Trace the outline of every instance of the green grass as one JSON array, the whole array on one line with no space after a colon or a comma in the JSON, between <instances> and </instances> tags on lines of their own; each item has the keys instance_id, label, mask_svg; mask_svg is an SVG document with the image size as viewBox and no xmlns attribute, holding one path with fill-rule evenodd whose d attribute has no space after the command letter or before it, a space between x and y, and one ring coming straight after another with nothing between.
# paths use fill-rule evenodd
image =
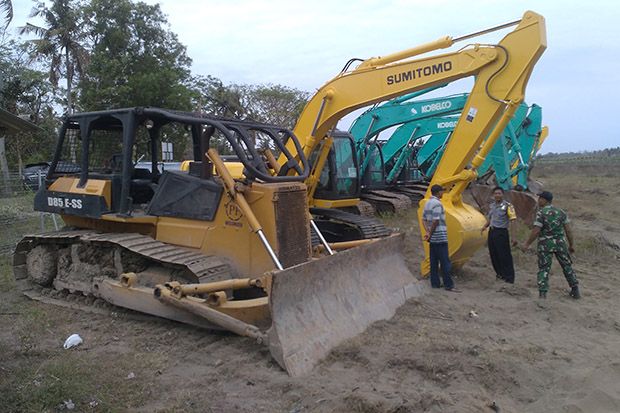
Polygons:
<instances>
[{"instance_id":1,"label":"green grass","mask_svg":"<svg viewBox=\"0 0 620 413\"><path fill-rule=\"evenodd\" d=\"M55 229L52 218L49 214L45 214L42 227L40 213L33 211L33 205L34 195L29 194L7 198L2 198L0 208L0 240L0 256L4 255L8 255L15 245L25 234L29 234L54 230ZM58 225L62 225L60 218L57 218Z\"/></svg>"},{"instance_id":2,"label":"green grass","mask_svg":"<svg viewBox=\"0 0 620 413\"><path fill-rule=\"evenodd\" d=\"M57 411L64 401L71 400L75 405L74 411L90 411L105 412L130 411L144 403L149 395L150 380L156 370L162 368L161 356L157 354L141 355L110 350L100 346L101 341L86 343L74 349L66 350L61 347L67 320L55 312L56 307L39 304L18 296L16 292L3 293L6 299L0 306L3 315L0 322L9 322L2 326L4 333L0 342L0 412L36 412ZM133 379L126 378L131 371L137 376Z\"/></svg>"},{"instance_id":3,"label":"green grass","mask_svg":"<svg viewBox=\"0 0 620 413\"><path fill-rule=\"evenodd\" d=\"M575 244L576 254L590 257L607 258L616 256L617 252L600 234L580 234L575 240Z\"/></svg>"},{"instance_id":4,"label":"green grass","mask_svg":"<svg viewBox=\"0 0 620 413\"><path fill-rule=\"evenodd\" d=\"M135 359L129 356L114 357L114 367L110 368L104 360L97 361L83 351L62 349L49 355L49 359L43 360L39 357L22 357L15 359L13 365L9 372L10 378L0 379L0 405L5 412L56 411L65 400L72 400L75 405L75 411L96 411L101 412L130 411L144 402L148 392L146 383L138 378L131 380L127 379L127 372L140 367Z\"/></svg>"},{"instance_id":5,"label":"green grass","mask_svg":"<svg viewBox=\"0 0 620 413\"><path fill-rule=\"evenodd\" d=\"M15 286L15 281L13 277L10 256L4 256L0 255L0 292L12 290Z\"/></svg>"},{"instance_id":6,"label":"green grass","mask_svg":"<svg viewBox=\"0 0 620 413\"><path fill-rule=\"evenodd\" d=\"M103 339L96 338L74 349L64 350L61 345L67 333L82 322L78 314L67 321L67 313L59 314L56 307L37 303L22 296L15 288L8 257L0 257L0 412L57 412L64 401L71 400L75 405L74 411L118 412L131 411L144 404L150 396L152 380L156 378L156 371L163 368L167 361L166 357L159 353L139 354L106 347ZM131 371L137 376L133 379L126 378ZM67 322L73 323L74 327L67 327Z\"/></svg>"},{"instance_id":7,"label":"green grass","mask_svg":"<svg viewBox=\"0 0 620 413\"><path fill-rule=\"evenodd\" d=\"M388 213L380 214L379 219L387 226L393 228L397 228L401 231L405 232L416 231L419 229L417 213L417 208L413 207L399 214Z\"/></svg>"}]
</instances>

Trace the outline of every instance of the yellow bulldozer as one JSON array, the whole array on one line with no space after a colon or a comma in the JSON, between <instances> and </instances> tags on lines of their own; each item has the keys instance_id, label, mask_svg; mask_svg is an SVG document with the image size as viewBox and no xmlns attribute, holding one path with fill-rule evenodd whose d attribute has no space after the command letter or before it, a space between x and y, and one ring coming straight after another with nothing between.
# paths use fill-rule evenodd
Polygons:
<instances>
[{"instance_id":1,"label":"yellow bulldozer","mask_svg":"<svg viewBox=\"0 0 620 413\"><path fill-rule=\"evenodd\" d=\"M401 255L402 237L397 235L324 258L312 248L305 181L310 167L293 132L275 126L146 107L73 114L65 119L46 181L35 197L35 210L60 214L67 227L59 231L23 237L14 253L14 273L24 292L31 298L62 306L67 300L85 306L102 301L130 309L210 329L225 329L266 344L282 367L295 376L307 371L337 343L364 330L369 323L392 315L408 296L417 293L416 281L407 268ZM191 135L196 155L203 159L193 163L189 172L159 170L158 153L162 136ZM298 173L294 176L269 174L253 142L258 138L269 141L290 159L288 165ZM211 142L216 137L225 139L242 165L244 179L233 179ZM136 158L149 153L150 167L137 167ZM288 151L282 142L293 142L296 150Z\"/></svg>"},{"instance_id":2,"label":"yellow bulldozer","mask_svg":"<svg viewBox=\"0 0 620 413\"><path fill-rule=\"evenodd\" d=\"M477 76L462 123L469 125L455 130L468 136L455 148L448 147L444 156L453 168L439 167L436 179L453 188L446 196L451 253L466 257L481 243L479 213L461 202L459 192L475 173L475 166L497 139L494 130L502 130L513 106L523 99L523 90L532 68L545 47L544 18L528 11L521 20L505 26L517 25L498 45L472 45L453 53L414 60L413 57L463 39L446 39L384 57L365 60L354 71L342 73L320 89L307 105L294 132L278 126L147 107L74 114L64 119L53 160L44 184L35 196L35 210L60 214L67 227L55 232L25 236L16 247L13 271L24 292L31 298L62 305L67 299L86 306L103 300L118 306L206 328L228 330L268 345L272 355L291 376L306 373L337 344L360 333L373 321L389 318L406 299L420 293L421 286L404 263L402 234L336 245L321 234L325 228L338 238L337 225L347 221L331 215L315 224L307 206L341 206L347 202L317 202L314 197L331 145L337 120L356 108L428 86L469 76ZM159 171L158 152L163 138L190 135L195 159L187 172ZM214 140L227 143L237 161L238 171L234 175L215 149ZM147 153L151 167L139 167L137 160ZM257 141L272 149L260 154ZM312 246L315 235L323 248Z\"/></svg>"}]
</instances>

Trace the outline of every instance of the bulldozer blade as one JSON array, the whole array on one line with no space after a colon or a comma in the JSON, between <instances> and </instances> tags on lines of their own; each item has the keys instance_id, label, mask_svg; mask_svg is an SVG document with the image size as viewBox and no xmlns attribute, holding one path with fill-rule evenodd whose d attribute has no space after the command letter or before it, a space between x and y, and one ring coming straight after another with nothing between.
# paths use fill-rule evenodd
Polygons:
<instances>
[{"instance_id":1,"label":"bulldozer blade","mask_svg":"<svg viewBox=\"0 0 620 413\"><path fill-rule=\"evenodd\" d=\"M408 298L421 295L424 290L424 284L415 278L405 264L403 252L404 235L400 234L385 238L323 258L278 271L273 272L270 299L272 325L267 333L271 354L291 376L299 376L307 373L338 344L361 333L373 322L391 318L395 312Z\"/></svg>"},{"instance_id":2,"label":"bulldozer blade","mask_svg":"<svg viewBox=\"0 0 620 413\"><path fill-rule=\"evenodd\" d=\"M533 224L535 217L537 206L537 197L529 191L522 191L510 190L504 192L504 198L514 206L517 217L530 226ZM488 185L472 184L470 188L472 196L482 211L486 214L488 211L489 205L493 200L493 187Z\"/></svg>"}]
</instances>

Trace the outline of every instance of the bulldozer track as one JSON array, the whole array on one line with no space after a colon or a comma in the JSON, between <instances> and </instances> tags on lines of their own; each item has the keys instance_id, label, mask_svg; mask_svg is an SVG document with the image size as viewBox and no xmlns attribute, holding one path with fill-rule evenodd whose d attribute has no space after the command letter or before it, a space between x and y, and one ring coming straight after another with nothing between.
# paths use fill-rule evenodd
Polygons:
<instances>
[{"instance_id":1,"label":"bulldozer track","mask_svg":"<svg viewBox=\"0 0 620 413\"><path fill-rule=\"evenodd\" d=\"M28 253L38 245L56 246L58 250L80 244L94 251L99 247L118 247L130 252L134 258L139 256L150 267L164 267L169 271L182 270L183 278L189 278L193 282L208 282L231 278L233 271L231 267L219 257L206 256L199 251L160 242L144 235L133 233L103 233L87 230L64 230L48 233L25 236L16 247L13 258L13 266L15 278L22 293L33 300L68 308L99 314L110 315L112 311L130 315L131 318L142 319L152 319L152 317L111 304L93 294L89 289L80 290L78 283L69 287L64 283L56 284L56 277L50 286L41 286L28 277L27 260ZM94 278L103 274L86 274ZM58 256L55 262L58 266Z\"/></svg>"},{"instance_id":2,"label":"bulldozer track","mask_svg":"<svg viewBox=\"0 0 620 413\"><path fill-rule=\"evenodd\" d=\"M195 275L196 279L201 282L215 281L231 277L231 267L218 257L204 255L200 251L168 244L155 240L148 236L135 233L101 233L94 231L70 230L68 231L61 231L25 236L16 247L13 261L16 278L25 278L25 273L20 277L25 270L27 253L36 245L45 244L69 245L79 242L86 244L97 244L116 245L150 260L163 264L184 267Z\"/></svg>"},{"instance_id":3,"label":"bulldozer track","mask_svg":"<svg viewBox=\"0 0 620 413\"><path fill-rule=\"evenodd\" d=\"M108 316L112 314L114 306L104 301L91 296L85 296L80 292L71 293L66 290L61 291L42 287L26 281L22 280L17 284L24 295L32 300L54 305L74 310L78 310L94 314L103 315ZM121 311L125 313L126 309L118 308Z\"/></svg>"}]
</instances>

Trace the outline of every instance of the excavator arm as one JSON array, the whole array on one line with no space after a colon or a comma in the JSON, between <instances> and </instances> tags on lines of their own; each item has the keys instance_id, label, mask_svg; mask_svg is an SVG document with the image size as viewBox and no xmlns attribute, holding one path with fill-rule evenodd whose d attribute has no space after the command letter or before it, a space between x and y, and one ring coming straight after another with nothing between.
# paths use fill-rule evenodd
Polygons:
<instances>
[{"instance_id":1,"label":"excavator arm","mask_svg":"<svg viewBox=\"0 0 620 413\"><path fill-rule=\"evenodd\" d=\"M524 88L534 65L546 47L544 18L533 12L526 12L521 20L499 27L518 26L497 45L472 45L455 52L411 60L416 55L447 47L464 38L454 39L447 37L431 43L380 58L373 58L365 61L352 71L342 73L321 87L305 107L294 130L304 146L304 152L309 156L343 116L361 107L470 76L476 76L475 84L465 107L466 121L460 128L460 133L472 137L462 141L459 147L467 149L443 164L441 175L452 176L461 172L473 157L481 142L504 112L508 102L519 103L523 98ZM309 182L309 186L317 184Z\"/></svg>"},{"instance_id":2,"label":"excavator arm","mask_svg":"<svg viewBox=\"0 0 620 413\"><path fill-rule=\"evenodd\" d=\"M452 262L457 266L464 264L485 241L479 230L484 222L484 217L472 207L462 202L462 193L469 183L477 177L476 169L481 166L489 152L517 109L524 96L524 90L534 65L546 48L546 41L543 18L528 11L516 30L508 34L498 46L506 58L497 72L489 73L489 77L483 81L478 77L466 106L432 179L431 184L441 184L448 189L442 201L446 210L449 239L449 251ZM426 274L429 270L428 258L422 263L422 273ZM418 215L420 221L426 199L421 202Z\"/></svg>"},{"instance_id":3,"label":"excavator arm","mask_svg":"<svg viewBox=\"0 0 620 413\"><path fill-rule=\"evenodd\" d=\"M528 116L528 122L522 126L520 143L522 153L527 161L528 165L532 165L530 164L538 152L542 144L548 135L548 127L542 127L542 108L534 104L530 109ZM518 185L524 188L528 188L529 184L528 180L531 167L518 172L513 178L513 185ZM517 166L517 160L515 160L513 166L513 171Z\"/></svg>"},{"instance_id":4,"label":"excavator arm","mask_svg":"<svg viewBox=\"0 0 620 413\"><path fill-rule=\"evenodd\" d=\"M512 189L510 178L520 170L527 167L527 162L522 152L519 140L522 124L528 121L527 118L528 107L525 103L521 103L499 139L493 147L485 160L478 170L478 175L481 176L489 172L489 174L494 173L497 184L506 190ZM512 161L516 160L516 164Z\"/></svg>"},{"instance_id":5,"label":"excavator arm","mask_svg":"<svg viewBox=\"0 0 620 413\"><path fill-rule=\"evenodd\" d=\"M526 86L534 66L546 48L545 18L528 10L520 21L508 25L518 25L496 45L472 45L455 52L410 60L407 60L422 53L450 46L456 41L448 37L432 43L384 57L366 60L351 72L344 72L321 87L305 107L295 128L295 133L303 143L305 152L308 156L344 115L358 108L398 96L470 76L475 76L474 85L457 126L433 177L431 184L442 184L448 188L445 199L449 237L449 251L455 265L462 265L484 242L479 229L483 226L484 218L476 209L462 202L462 191L477 177L476 172L523 100ZM422 265L422 273L428 273L428 259Z\"/></svg>"},{"instance_id":6,"label":"excavator arm","mask_svg":"<svg viewBox=\"0 0 620 413\"><path fill-rule=\"evenodd\" d=\"M420 122L431 117L460 113L467 100L468 94L461 94L437 98L412 101L408 101L414 96L418 96L420 93L406 94L407 100L397 105L392 101L366 112L356 119L349 130L354 139L357 149L358 159L363 159L360 169L360 176L364 176L371 158L366 156L366 150L373 139L377 139L380 132L396 125L411 122ZM386 156L383 161L389 161ZM431 90L426 89L425 93Z\"/></svg>"},{"instance_id":7,"label":"excavator arm","mask_svg":"<svg viewBox=\"0 0 620 413\"><path fill-rule=\"evenodd\" d=\"M447 115L461 112L464 106L468 96L467 94L460 94L456 95L436 98L411 101L407 101L397 105L391 101L384 105L379 106L366 112L356 119L350 127L349 131L354 138L357 144L362 143L366 143L380 132L393 126L409 122L420 121L426 118Z\"/></svg>"}]
</instances>

